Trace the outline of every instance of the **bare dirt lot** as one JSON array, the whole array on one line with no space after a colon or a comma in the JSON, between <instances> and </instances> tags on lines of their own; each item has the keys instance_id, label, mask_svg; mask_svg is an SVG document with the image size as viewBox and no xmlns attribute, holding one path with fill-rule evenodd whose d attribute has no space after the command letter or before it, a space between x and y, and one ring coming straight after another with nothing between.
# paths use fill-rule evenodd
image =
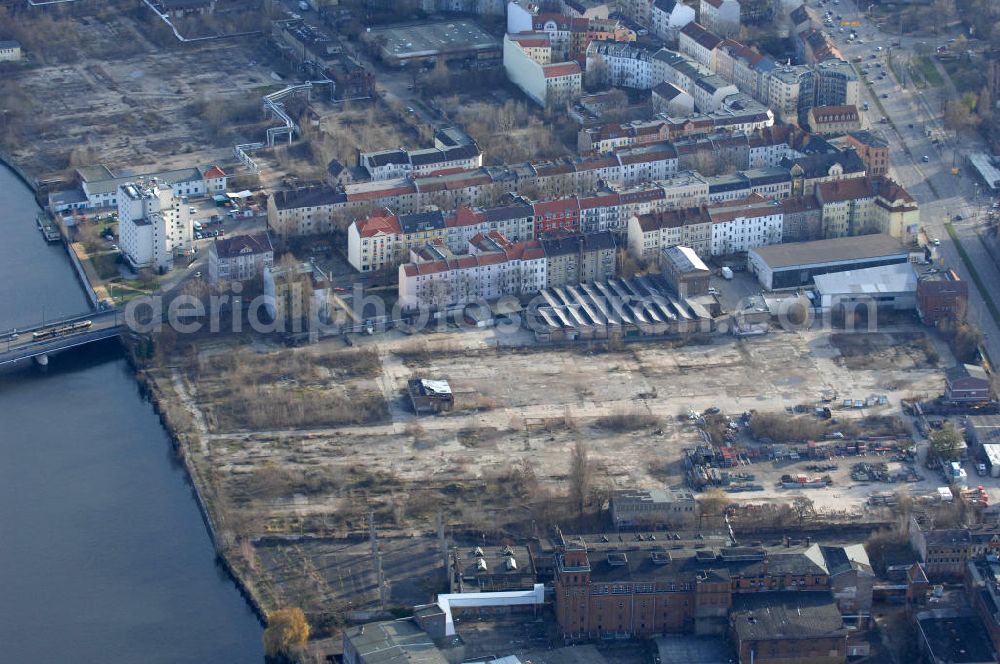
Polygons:
<instances>
[{"instance_id":1,"label":"bare dirt lot","mask_svg":"<svg viewBox=\"0 0 1000 664\"><path fill-rule=\"evenodd\" d=\"M265 126L260 97L275 86L260 38L158 46L144 36L150 27L145 21L123 14L103 20L73 19L71 25L78 41L88 45L73 56L54 57L55 64L22 67L3 74L19 93L9 118L8 152L31 173L47 173L93 160L105 162L115 168L169 168L231 160L234 143L261 140ZM133 45L126 55L107 50L121 41Z\"/></svg>"},{"instance_id":2,"label":"bare dirt lot","mask_svg":"<svg viewBox=\"0 0 1000 664\"><path fill-rule=\"evenodd\" d=\"M222 350L217 346L180 351L170 381L158 380L188 410L187 451L227 537L234 541L270 537L266 547L243 547L248 566L274 599L292 592L312 606L357 585L354 608L375 606L371 584L359 577L344 581L345 552L329 539L365 535L369 510L384 537L430 534L440 509L450 530L517 537L558 523L578 528L603 528L600 514L581 517L566 504L572 451L579 442L586 448L592 472L591 505L600 505L610 488L679 485L683 482L682 451L700 443L700 433L683 414L715 406L734 416L751 409L785 415L785 409L817 401L825 390L862 400L872 394L886 395L889 405L835 411L842 427L870 416L899 416L899 400L917 393L938 394L944 385L941 370L926 358L931 349L944 367L953 361L945 345L914 326L899 327L849 338L822 330L783 332L742 340L719 336L706 345L674 347L663 342L630 344L619 350L498 346L494 330L470 330L409 337L396 333L358 338L351 349L338 340L293 350L279 350L260 343ZM869 494L901 486L850 481L852 459L841 461L833 487L806 492L819 509L859 510ZM449 379L455 395L456 411L436 416L414 416L405 393L406 380L417 377ZM734 495L734 500L789 502L798 492L774 488L781 474L802 469L763 462L751 465L766 491ZM319 540L305 547L298 541L304 533ZM917 489L931 489L937 480L929 477ZM410 585L407 598L426 589ZM311 586L318 595L302 594Z\"/></svg>"}]
</instances>

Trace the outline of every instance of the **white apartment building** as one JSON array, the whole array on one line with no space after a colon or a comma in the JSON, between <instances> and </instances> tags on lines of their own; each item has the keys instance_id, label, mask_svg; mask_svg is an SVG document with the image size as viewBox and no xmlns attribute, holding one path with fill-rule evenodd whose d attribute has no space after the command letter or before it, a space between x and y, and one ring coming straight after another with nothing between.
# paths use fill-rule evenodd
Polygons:
<instances>
[{"instance_id":1,"label":"white apartment building","mask_svg":"<svg viewBox=\"0 0 1000 664\"><path fill-rule=\"evenodd\" d=\"M738 0L700 0L699 11L699 22L709 29L724 37L728 37L737 34L740 27L740 6Z\"/></svg>"},{"instance_id":2,"label":"white apartment building","mask_svg":"<svg viewBox=\"0 0 1000 664\"><path fill-rule=\"evenodd\" d=\"M696 19L695 9L678 0L654 0L651 10L650 25L651 32L665 41L672 42L677 40L681 29Z\"/></svg>"},{"instance_id":3,"label":"white apartment building","mask_svg":"<svg viewBox=\"0 0 1000 664\"><path fill-rule=\"evenodd\" d=\"M491 300L507 295L514 296L541 291L546 286L546 256L538 241L511 243L499 233L477 235L470 243L470 254L446 257L428 261L416 261L400 265L398 273L399 303L405 309L422 309L441 310L482 300Z\"/></svg>"},{"instance_id":4,"label":"white apartment building","mask_svg":"<svg viewBox=\"0 0 1000 664\"><path fill-rule=\"evenodd\" d=\"M692 22L681 28L678 39L678 51L689 57L702 66L715 70L715 50L722 43L723 39L709 30L703 25L697 22Z\"/></svg>"},{"instance_id":5,"label":"white apartment building","mask_svg":"<svg viewBox=\"0 0 1000 664\"><path fill-rule=\"evenodd\" d=\"M530 98L542 107L558 107L574 102L580 98L582 91L582 72L577 62L561 62L553 64L541 64L531 57L511 35L505 35L503 45L503 59L505 71L510 81L516 85Z\"/></svg>"},{"instance_id":6,"label":"white apartment building","mask_svg":"<svg viewBox=\"0 0 1000 664\"><path fill-rule=\"evenodd\" d=\"M586 67L589 72L603 64L607 69L608 82L611 86L638 89L651 89L659 80L654 71L653 53L631 44L614 42L603 42L594 40L588 45L586 56Z\"/></svg>"},{"instance_id":7,"label":"white apartment building","mask_svg":"<svg viewBox=\"0 0 1000 664\"><path fill-rule=\"evenodd\" d=\"M764 201L758 196L752 196L743 200L710 207L708 213L712 222L710 248L711 255L718 256L740 253L761 246L781 243L784 213L780 201Z\"/></svg>"},{"instance_id":8,"label":"white apartment building","mask_svg":"<svg viewBox=\"0 0 1000 664\"><path fill-rule=\"evenodd\" d=\"M154 179L140 180L120 185L116 197L118 204L120 242L122 251L131 266L136 269L149 268L164 271L172 269L174 256L188 254L192 249L193 234L190 216L180 208L179 201L174 195L171 187Z\"/></svg>"}]
</instances>

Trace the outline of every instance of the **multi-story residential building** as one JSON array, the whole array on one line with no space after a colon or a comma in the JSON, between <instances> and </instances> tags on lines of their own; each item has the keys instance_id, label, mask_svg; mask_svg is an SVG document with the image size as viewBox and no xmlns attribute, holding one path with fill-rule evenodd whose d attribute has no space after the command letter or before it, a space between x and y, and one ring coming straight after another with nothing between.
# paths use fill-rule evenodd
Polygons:
<instances>
[{"instance_id":1,"label":"multi-story residential building","mask_svg":"<svg viewBox=\"0 0 1000 664\"><path fill-rule=\"evenodd\" d=\"M649 120L647 121L635 121L624 124L607 124L582 128L578 133L578 151L582 154L593 152L610 152L618 148L633 145L665 141L668 137L667 123L662 120Z\"/></svg>"},{"instance_id":2,"label":"multi-story residential building","mask_svg":"<svg viewBox=\"0 0 1000 664\"><path fill-rule=\"evenodd\" d=\"M787 170L782 168L770 168L749 169L732 175L725 175L706 178L708 185L708 201L712 204L742 199L753 194L758 194L770 199L779 199L791 195L791 179Z\"/></svg>"},{"instance_id":3,"label":"multi-story residential building","mask_svg":"<svg viewBox=\"0 0 1000 664\"><path fill-rule=\"evenodd\" d=\"M269 236L266 232L261 232L217 238L209 247L208 271L210 283L217 284L221 281L247 281L263 274L264 269L273 266L273 249Z\"/></svg>"},{"instance_id":4,"label":"multi-story residential building","mask_svg":"<svg viewBox=\"0 0 1000 664\"><path fill-rule=\"evenodd\" d=\"M910 194L895 182L885 177L856 177L819 183L815 187L815 196L822 209L823 235L827 238L874 233L884 233L904 242L909 242L915 237L919 226L919 207Z\"/></svg>"},{"instance_id":5,"label":"multi-story residential building","mask_svg":"<svg viewBox=\"0 0 1000 664\"><path fill-rule=\"evenodd\" d=\"M807 195L813 193L815 186L820 183L862 177L866 174L864 164L852 149L840 152L811 154L806 156L786 158L781 161L780 166L787 169L792 179L791 195Z\"/></svg>"},{"instance_id":6,"label":"multi-story residential building","mask_svg":"<svg viewBox=\"0 0 1000 664\"><path fill-rule=\"evenodd\" d=\"M694 113L694 98L684 90L672 83L664 81L654 86L651 91L651 101L655 110L668 116L679 117L688 117Z\"/></svg>"},{"instance_id":7,"label":"multi-story residential building","mask_svg":"<svg viewBox=\"0 0 1000 664\"><path fill-rule=\"evenodd\" d=\"M329 276L310 263L305 263L297 265L277 267L273 266L264 268L263 275L264 306L266 312L279 331L293 333L304 332L313 322L328 322L330 314L331 286Z\"/></svg>"},{"instance_id":8,"label":"multi-story residential building","mask_svg":"<svg viewBox=\"0 0 1000 664\"><path fill-rule=\"evenodd\" d=\"M784 215L783 222L783 242L802 242L823 239L822 208L814 195L785 198L781 200Z\"/></svg>"},{"instance_id":9,"label":"multi-story residential building","mask_svg":"<svg viewBox=\"0 0 1000 664\"><path fill-rule=\"evenodd\" d=\"M562 107L579 99L582 91L582 74L579 64L573 61L548 64L540 64L527 54L518 42L505 35L503 45L503 62L508 78L536 103L543 107ZM554 42L551 50L556 51Z\"/></svg>"},{"instance_id":10,"label":"multi-story residential building","mask_svg":"<svg viewBox=\"0 0 1000 664\"><path fill-rule=\"evenodd\" d=\"M817 64L814 69L816 77L814 98L812 103L817 106L861 106L861 83L857 73L851 64L841 59L833 59Z\"/></svg>"},{"instance_id":11,"label":"multi-story residential building","mask_svg":"<svg viewBox=\"0 0 1000 664\"><path fill-rule=\"evenodd\" d=\"M552 64L552 49L549 37L546 33L540 32L519 32L521 33L508 34L508 39L517 44L529 58L541 65Z\"/></svg>"},{"instance_id":12,"label":"multi-story residential building","mask_svg":"<svg viewBox=\"0 0 1000 664\"><path fill-rule=\"evenodd\" d=\"M781 243L783 234L783 209L779 200L766 200L758 194L753 194L745 199L717 204L708 207L708 212L712 225L711 229L710 252L712 256L720 256L746 252L753 248Z\"/></svg>"},{"instance_id":13,"label":"multi-story residential building","mask_svg":"<svg viewBox=\"0 0 1000 664\"><path fill-rule=\"evenodd\" d=\"M332 222L336 212L346 206L348 199L347 195L327 185L318 185L299 189L277 191L268 198L267 211L268 229L277 235L286 237L328 232L332 229Z\"/></svg>"},{"instance_id":14,"label":"multi-story residential building","mask_svg":"<svg viewBox=\"0 0 1000 664\"><path fill-rule=\"evenodd\" d=\"M606 231L619 232L623 227L621 197L617 192L613 192L578 198L579 210L579 224L580 232L588 234Z\"/></svg>"},{"instance_id":15,"label":"multi-story residential building","mask_svg":"<svg viewBox=\"0 0 1000 664\"><path fill-rule=\"evenodd\" d=\"M773 68L766 78L766 83L762 86L761 95L758 99L775 111L783 122L790 123L797 123L803 99L812 99L814 95L815 78L813 73L808 67L801 65L787 65Z\"/></svg>"},{"instance_id":16,"label":"multi-story residential building","mask_svg":"<svg viewBox=\"0 0 1000 664\"><path fill-rule=\"evenodd\" d=\"M605 281L616 276L616 246L613 233L607 231L589 234L577 234L560 237L543 238L541 242L545 257L545 288L553 288L585 282Z\"/></svg>"},{"instance_id":17,"label":"multi-story residential building","mask_svg":"<svg viewBox=\"0 0 1000 664\"><path fill-rule=\"evenodd\" d=\"M678 162L677 151L671 143L665 142L625 148L617 152L621 167L621 181L626 184L668 179L674 176L678 171Z\"/></svg>"},{"instance_id":18,"label":"multi-story residential building","mask_svg":"<svg viewBox=\"0 0 1000 664\"><path fill-rule=\"evenodd\" d=\"M632 216L628 223L628 250L631 255L652 264L659 260L662 249L680 245L691 247L700 257L707 257L711 255L712 224L706 207L702 205L697 207L686 207Z\"/></svg>"},{"instance_id":19,"label":"multi-story residential building","mask_svg":"<svg viewBox=\"0 0 1000 664\"><path fill-rule=\"evenodd\" d=\"M461 169L466 170L478 168L483 165L483 155L476 142L470 139L466 143L446 148L435 147L417 150L408 150L396 149L359 153L358 165L367 171L373 181L398 179L407 176L423 176L446 169Z\"/></svg>"},{"instance_id":20,"label":"multi-story residential building","mask_svg":"<svg viewBox=\"0 0 1000 664\"><path fill-rule=\"evenodd\" d=\"M586 53L586 67L588 72L596 71L602 66L606 68L607 83L613 86L637 89L651 89L657 82L655 78L653 56L655 52L637 45L626 43L604 42L593 41L588 47Z\"/></svg>"},{"instance_id":21,"label":"multi-story residential building","mask_svg":"<svg viewBox=\"0 0 1000 664\"><path fill-rule=\"evenodd\" d=\"M868 131L857 131L847 134L846 143L855 150L865 165L867 174L874 176L883 176L887 174L889 162L889 151L888 142L883 138Z\"/></svg>"},{"instance_id":22,"label":"multi-story residential building","mask_svg":"<svg viewBox=\"0 0 1000 664\"><path fill-rule=\"evenodd\" d=\"M469 243L469 254L453 256L450 251L432 251L425 257L411 254L411 262L399 266L399 302L404 309L421 309L444 310L482 300L491 300L507 295L517 296L541 291L546 285L546 258L538 241L512 243L500 233L494 231L475 235Z\"/></svg>"},{"instance_id":23,"label":"multi-story residential building","mask_svg":"<svg viewBox=\"0 0 1000 664\"><path fill-rule=\"evenodd\" d=\"M641 26L650 26L652 23L652 6L655 0L619 0L618 5L618 12L622 17L635 23Z\"/></svg>"},{"instance_id":24,"label":"multi-story residential building","mask_svg":"<svg viewBox=\"0 0 1000 664\"><path fill-rule=\"evenodd\" d=\"M728 37L738 33L740 26L740 3L736 0L700 0L698 19L705 27L724 37Z\"/></svg>"},{"instance_id":25,"label":"multi-story residential building","mask_svg":"<svg viewBox=\"0 0 1000 664\"><path fill-rule=\"evenodd\" d=\"M723 38L712 32L699 22L690 22L679 32L678 47L679 52L691 58L697 63L714 71L716 64L716 49L723 43Z\"/></svg>"},{"instance_id":26,"label":"multi-story residential building","mask_svg":"<svg viewBox=\"0 0 1000 664\"><path fill-rule=\"evenodd\" d=\"M446 216L447 235L446 244L453 252L460 253L476 234L498 232L514 242L525 241L533 238L535 231L535 218L533 205L525 199L518 197L513 198L500 205L483 209L463 207L456 210L454 214Z\"/></svg>"},{"instance_id":27,"label":"multi-story residential building","mask_svg":"<svg viewBox=\"0 0 1000 664\"><path fill-rule=\"evenodd\" d=\"M650 9L650 20L648 24L653 34L670 43L674 42L678 39L680 30L696 19L695 9L678 0L655 0Z\"/></svg>"},{"instance_id":28,"label":"multi-story residential building","mask_svg":"<svg viewBox=\"0 0 1000 664\"><path fill-rule=\"evenodd\" d=\"M120 184L116 196L118 210L120 243L123 254L131 266L136 269L151 268L162 272L172 268L175 254L182 255L189 253L193 247L193 235L191 219L179 209L179 201L174 195L170 184L160 182L155 178Z\"/></svg>"},{"instance_id":29,"label":"multi-story residential building","mask_svg":"<svg viewBox=\"0 0 1000 664\"><path fill-rule=\"evenodd\" d=\"M534 229L534 235L536 239L555 234L579 233L580 229L580 206L577 197L569 197L548 201L540 201L533 204L535 224Z\"/></svg>"}]
</instances>

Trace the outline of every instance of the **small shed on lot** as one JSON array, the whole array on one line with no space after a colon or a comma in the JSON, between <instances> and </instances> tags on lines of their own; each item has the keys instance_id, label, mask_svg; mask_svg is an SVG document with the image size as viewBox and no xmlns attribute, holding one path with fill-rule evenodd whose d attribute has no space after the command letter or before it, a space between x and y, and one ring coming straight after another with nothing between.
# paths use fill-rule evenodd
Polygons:
<instances>
[{"instance_id":1,"label":"small shed on lot","mask_svg":"<svg viewBox=\"0 0 1000 664\"><path fill-rule=\"evenodd\" d=\"M417 379L410 379L408 383L408 392L416 414L425 414L451 411L454 406L454 397L449 383L445 380Z\"/></svg>"}]
</instances>

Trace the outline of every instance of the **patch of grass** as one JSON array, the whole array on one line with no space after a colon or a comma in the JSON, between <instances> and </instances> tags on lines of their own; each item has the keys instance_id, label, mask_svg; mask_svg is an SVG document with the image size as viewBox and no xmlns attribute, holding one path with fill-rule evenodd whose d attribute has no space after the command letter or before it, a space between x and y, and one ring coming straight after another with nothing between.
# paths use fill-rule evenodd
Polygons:
<instances>
[{"instance_id":1,"label":"patch of grass","mask_svg":"<svg viewBox=\"0 0 1000 664\"><path fill-rule=\"evenodd\" d=\"M917 59L915 63L915 67L925 81L931 86L938 87L945 83L932 60L926 56L922 56Z\"/></svg>"},{"instance_id":2,"label":"patch of grass","mask_svg":"<svg viewBox=\"0 0 1000 664\"><path fill-rule=\"evenodd\" d=\"M991 291L987 289L973 262L963 246L952 224L948 223L945 227L951 239L954 243L962 259L971 275L972 279L984 300L994 322L1000 325L1000 311L997 307L992 298Z\"/></svg>"}]
</instances>

